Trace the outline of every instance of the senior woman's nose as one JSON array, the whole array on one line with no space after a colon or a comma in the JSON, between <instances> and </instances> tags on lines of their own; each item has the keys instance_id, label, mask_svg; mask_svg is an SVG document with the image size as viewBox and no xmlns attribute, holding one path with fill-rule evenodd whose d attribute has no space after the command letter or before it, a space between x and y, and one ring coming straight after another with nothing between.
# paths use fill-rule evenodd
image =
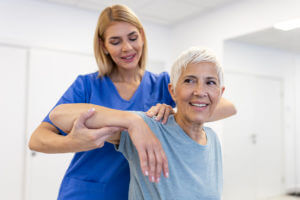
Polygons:
<instances>
[{"instance_id":1,"label":"senior woman's nose","mask_svg":"<svg viewBox=\"0 0 300 200\"><path fill-rule=\"evenodd\" d=\"M205 85L201 83L198 83L194 89L193 94L193 95L201 97L207 97L208 95L208 93L207 93Z\"/></svg>"}]
</instances>

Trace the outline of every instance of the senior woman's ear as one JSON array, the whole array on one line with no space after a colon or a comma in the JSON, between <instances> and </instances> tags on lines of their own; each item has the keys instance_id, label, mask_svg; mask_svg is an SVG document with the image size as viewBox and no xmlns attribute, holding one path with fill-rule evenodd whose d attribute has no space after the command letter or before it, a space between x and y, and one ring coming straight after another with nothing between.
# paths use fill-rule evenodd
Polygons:
<instances>
[{"instance_id":1,"label":"senior woman's ear","mask_svg":"<svg viewBox=\"0 0 300 200\"><path fill-rule=\"evenodd\" d=\"M168 89L171 96L175 103L176 103L176 98L175 93L174 89L175 91L175 88L173 88L171 83L168 84Z\"/></svg>"},{"instance_id":2,"label":"senior woman's ear","mask_svg":"<svg viewBox=\"0 0 300 200\"><path fill-rule=\"evenodd\" d=\"M222 97L223 94L225 90L225 86L222 86L221 88L221 92L220 96Z\"/></svg>"},{"instance_id":3,"label":"senior woman's ear","mask_svg":"<svg viewBox=\"0 0 300 200\"><path fill-rule=\"evenodd\" d=\"M222 96L225 90L225 86L221 86L221 94Z\"/></svg>"}]
</instances>

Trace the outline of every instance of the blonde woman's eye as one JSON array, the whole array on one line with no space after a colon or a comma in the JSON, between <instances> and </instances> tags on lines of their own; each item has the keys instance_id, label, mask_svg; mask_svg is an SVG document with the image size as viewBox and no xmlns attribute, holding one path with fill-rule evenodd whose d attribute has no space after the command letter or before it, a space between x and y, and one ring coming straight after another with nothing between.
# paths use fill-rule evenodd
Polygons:
<instances>
[{"instance_id":1,"label":"blonde woman's eye","mask_svg":"<svg viewBox=\"0 0 300 200\"><path fill-rule=\"evenodd\" d=\"M135 36L128 39L131 41L133 41L137 40L138 36Z\"/></svg>"},{"instance_id":2,"label":"blonde woman's eye","mask_svg":"<svg viewBox=\"0 0 300 200\"><path fill-rule=\"evenodd\" d=\"M112 45L117 45L121 42L111 42Z\"/></svg>"},{"instance_id":3,"label":"blonde woman's eye","mask_svg":"<svg viewBox=\"0 0 300 200\"><path fill-rule=\"evenodd\" d=\"M112 40L111 39L110 44L115 45L116 45L120 44L120 40Z\"/></svg>"}]
</instances>

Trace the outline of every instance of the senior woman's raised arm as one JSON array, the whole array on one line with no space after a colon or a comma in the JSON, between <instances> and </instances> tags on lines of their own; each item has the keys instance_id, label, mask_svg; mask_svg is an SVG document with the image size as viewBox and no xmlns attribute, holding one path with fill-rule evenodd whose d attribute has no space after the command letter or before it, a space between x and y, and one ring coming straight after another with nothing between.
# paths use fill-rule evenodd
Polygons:
<instances>
[{"instance_id":1,"label":"senior woman's raised arm","mask_svg":"<svg viewBox=\"0 0 300 200\"><path fill-rule=\"evenodd\" d=\"M50 114L51 121L59 128L70 135L81 134L85 131L91 131L96 130L102 127L118 127L122 129L127 129L130 137L138 152L142 171L143 171L144 175L149 175L149 180L153 181L152 177L155 177L154 180L158 180L162 170L166 178L169 173L168 166L168 162L159 140L157 138L152 132L148 126L141 117L131 112L116 110L92 104L61 104L54 109ZM120 131L117 131L113 134L106 134L104 137L108 142L116 144L120 137Z\"/></svg>"}]
</instances>

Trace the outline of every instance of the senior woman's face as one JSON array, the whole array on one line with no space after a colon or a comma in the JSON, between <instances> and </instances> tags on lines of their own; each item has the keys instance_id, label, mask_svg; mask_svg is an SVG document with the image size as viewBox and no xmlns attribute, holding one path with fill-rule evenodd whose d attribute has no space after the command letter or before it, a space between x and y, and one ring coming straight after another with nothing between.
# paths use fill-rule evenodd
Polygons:
<instances>
[{"instance_id":1,"label":"senior woman's face","mask_svg":"<svg viewBox=\"0 0 300 200\"><path fill-rule=\"evenodd\" d=\"M174 91L170 88L170 92L177 105L177 117L179 120L183 120L189 123L199 123L201 124L208 120L212 114L225 88L220 86L217 71L217 69L213 63L205 62L201 62L199 63L192 63L187 66L186 70L182 72L180 76Z\"/></svg>"}]
</instances>

